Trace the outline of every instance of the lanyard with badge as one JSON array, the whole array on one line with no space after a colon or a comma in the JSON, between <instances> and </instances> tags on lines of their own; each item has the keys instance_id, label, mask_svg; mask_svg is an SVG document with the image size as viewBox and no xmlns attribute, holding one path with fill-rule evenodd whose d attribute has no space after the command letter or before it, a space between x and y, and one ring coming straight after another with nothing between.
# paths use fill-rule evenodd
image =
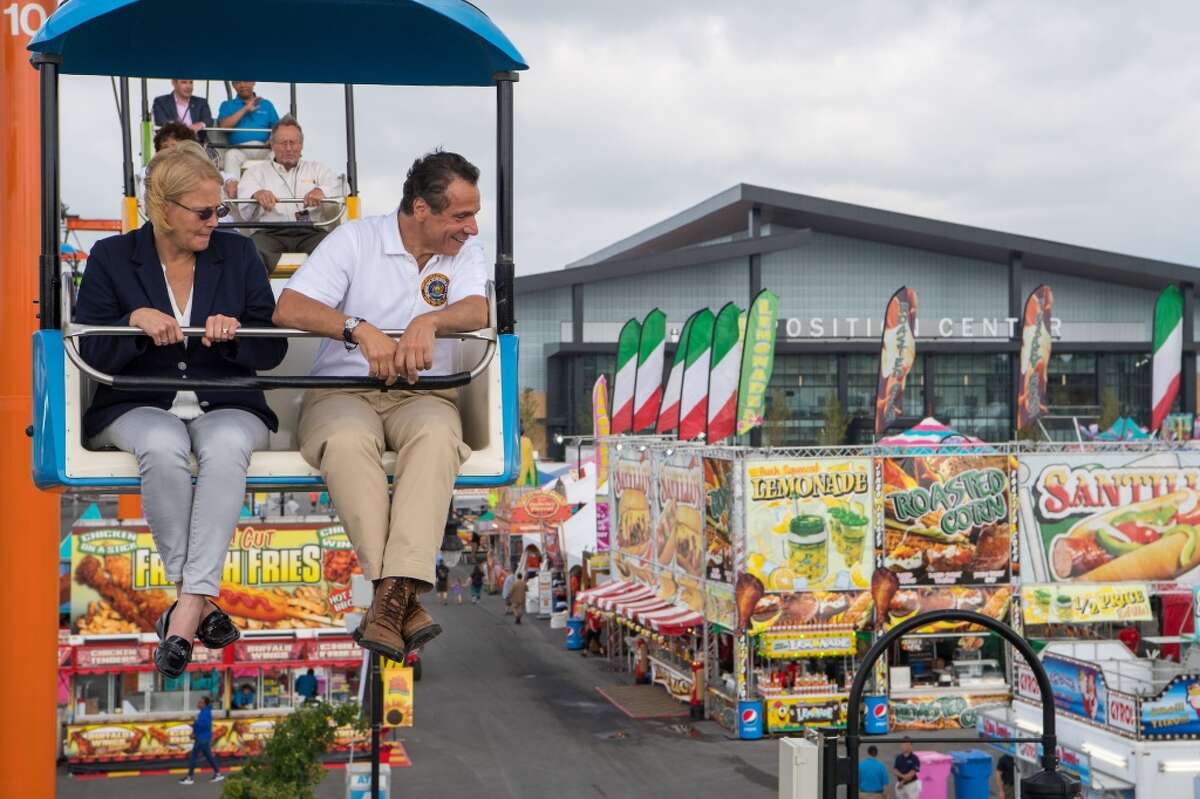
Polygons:
<instances>
[{"instance_id":1,"label":"lanyard with badge","mask_svg":"<svg viewBox=\"0 0 1200 799\"><path fill-rule=\"evenodd\" d=\"M275 172L283 184L290 192L291 199L302 199L298 197L298 183L300 175L301 162L297 162L291 184L289 185L285 172L280 172L278 161L271 160L271 164ZM310 213L308 208L303 208L295 213L295 219L298 221L310 221Z\"/></svg>"}]
</instances>

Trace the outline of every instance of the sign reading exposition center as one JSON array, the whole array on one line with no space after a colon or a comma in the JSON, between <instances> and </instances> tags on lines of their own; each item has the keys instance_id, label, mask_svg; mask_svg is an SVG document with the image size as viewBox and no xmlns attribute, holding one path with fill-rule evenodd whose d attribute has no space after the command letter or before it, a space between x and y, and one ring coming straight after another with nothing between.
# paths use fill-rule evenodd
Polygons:
<instances>
[{"instance_id":1,"label":"sign reading exposition center","mask_svg":"<svg viewBox=\"0 0 1200 799\"><path fill-rule=\"evenodd\" d=\"M945 455L875 459L883 503L882 540L877 542L882 551L883 565L896 574L901 585L1007 584L1017 553L1007 456L949 454Z\"/></svg>"},{"instance_id":2,"label":"sign reading exposition center","mask_svg":"<svg viewBox=\"0 0 1200 799\"><path fill-rule=\"evenodd\" d=\"M225 558L219 602L242 629L344 628L344 614L351 609L350 576L362 570L341 524L318 529L302 523L237 527ZM71 566L71 630L82 635L103 635L152 631L159 617L175 599L175 588L168 582L162 562L146 525L96 525L83 521L74 527Z\"/></svg>"},{"instance_id":3,"label":"sign reading exposition center","mask_svg":"<svg viewBox=\"0 0 1200 799\"><path fill-rule=\"evenodd\" d=\"M745 466L747 571L760 579L768 591L835 590L861 590L869 587L874 558L869 531L873 507L872 466L870 458L814 460L749 460Z\"/></svg>"},{"instance_id":4,"label":"sign reading exposition center","mask_svg":"<svg viewBox=\"0 0 1200 799\"><path fill-rule=\"evenodd\" d=\"M1023 547L1029 567L1026 576L1034 583L1080 582L1107 583L1130 581L1200 584L1200 454L1191 452L1166 452L1150 454L1070 454L1021 456L1019 463Z\"/></svg>"}]
</instances>

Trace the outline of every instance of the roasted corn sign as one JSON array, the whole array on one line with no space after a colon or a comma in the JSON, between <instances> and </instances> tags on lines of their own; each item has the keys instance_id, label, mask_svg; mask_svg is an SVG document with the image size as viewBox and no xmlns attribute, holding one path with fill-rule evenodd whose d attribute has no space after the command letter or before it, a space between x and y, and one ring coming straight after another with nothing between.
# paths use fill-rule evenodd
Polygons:
<instances>
[{"instance_id":1,"label":"roasted corn sign","mask_svg":"<svg viewBox=\"0 0 1200 799\"><path fill-rule=\"evenodd\" d=\"M1017 553L1013 525L1011 481L1008 456L953 454L938 456L876 459L883 490L882 565L896 574L901 585L1007 584Z\"/></svg>"},{"instance_id":2,"label":"roasted corn sign","mask_svg":"<svg viewBox=\"0 0 1200 799\"><path fill-rule=\"evenodd\" d=\"M1083 583L1148 582L1195 585L1200 582L1200 455L1188 452L1141 455L1100 454L1092 455L1021 456L1022 533L1031 582L1048 583L1078 582Z\"/></svg>"},{"instance_id":3,"label":"roasted corn sign","mask_svg":"<svg viewBox=\"0 0 1200 799\"><path fill-rule=\"evenodd\" d=\"M350 575L361 572L353 549L340 524L318 529L302 525L248 525L236 528L224 562L219 602L243 629L343 628L344 613L350 609ZM94 526L83 524L75 527L72 554L71 616L73 631L85 635L149 632L160 615L174 600L175 592L149 530L144 526Z\"/></svg>"}]
</instances>

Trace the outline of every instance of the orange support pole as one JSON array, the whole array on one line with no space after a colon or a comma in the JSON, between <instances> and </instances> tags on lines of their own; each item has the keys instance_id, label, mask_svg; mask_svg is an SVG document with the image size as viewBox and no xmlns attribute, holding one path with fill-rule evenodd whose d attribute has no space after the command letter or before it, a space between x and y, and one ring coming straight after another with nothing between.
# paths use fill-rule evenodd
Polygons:
<instances>
[{"instance_id":1,"label":"orange support pole","mask_svg":"<svg viewBox=\"0 0 1200 799\"><path fill-rule=\"evenodd\" d=\"M31 335L36 326L40 243L39 118L39 78L25 50L32 35L57 5L53 0L23 1L8 4L0 18L0 193L5 208L0 246L0 347L5 348L0 379L0 505L9 520L0 530L8 552L20 552L19 574L0 581L0 606L6 610L0 654L5 676L0 681L0 796L54 797L55 769L59 512L57 497L37 491L31 480L31 445L25 429L31 424Z\"/></svg>"},{"instance_id":2,"label":"orange support pole","mask_svg":"<svg viewBox=\"0 0 1200 799\"><path fill-rule=\"evenodd\" d=\"M123 520L138 519L143 517L142 503L140 494L122 494L118 496L118 507L117 514L118 518Z\"/></svg>"}]
</instances>

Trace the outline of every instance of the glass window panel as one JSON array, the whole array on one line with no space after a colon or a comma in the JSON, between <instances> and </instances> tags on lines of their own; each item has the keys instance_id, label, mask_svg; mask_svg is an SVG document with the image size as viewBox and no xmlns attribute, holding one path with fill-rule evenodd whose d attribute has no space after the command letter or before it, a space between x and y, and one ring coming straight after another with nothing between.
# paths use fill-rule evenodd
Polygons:
<instances>
[{"instance_id":1,"label":"glass window panel","mask_svg":"<svg viewBox=\"0 0 1200 799\"><path fill-rule=\"evenodd\" d=\"M933 354L934 416L960 433L978 437L986 441L1008 441L1011 433L1010 405L1011 389L1009 355L1004 353L964 354Z\"/></svg>"},{"instance_id":2,"label":"glass window panel","mask_svg":"<svg viewBox=\"0 0 1200 799\"><path fill-rule=\"evenodd\" d=\"M1112 390L1116 396L1119 415L1132 417L1139 424L1149 424L1152 396L1152 372L1151 357L1149 353L1113 353L1104 355L1101 359L1101 370L1102 400L1104 391ZM1177 411L1180 404L1177 398Z\"/></svg>"},{"instance_id":3,"label":"glass window panel","mask_svg":"<svg viewBox=\"0 0 1200 799\"><path fill-rule=\"evenodd\" d=\"M793 446L815 443L823 426L824 410L829 398L837 393L837 358L836 354L788 355L776 355L776 361L767 402L763 432L764 444L772 446Z\"/></svg>"},{"instance_id":4,"label":"glass window panel","mask_svg":"<svg viewBox=\"0 0 1200 799\"><path fill-rule=\"evenodd\" d=\"M847 356L847 413L861 419L858 426L861 440L849 443L867 443L871 438L870 434L873 429L873 425L880 359L878 355L852 354ZM903 402L903 415L907 417L923 417L925 405L924 396L924 360L919 351L906 381Z\"/></svg>"}]
</instances>

